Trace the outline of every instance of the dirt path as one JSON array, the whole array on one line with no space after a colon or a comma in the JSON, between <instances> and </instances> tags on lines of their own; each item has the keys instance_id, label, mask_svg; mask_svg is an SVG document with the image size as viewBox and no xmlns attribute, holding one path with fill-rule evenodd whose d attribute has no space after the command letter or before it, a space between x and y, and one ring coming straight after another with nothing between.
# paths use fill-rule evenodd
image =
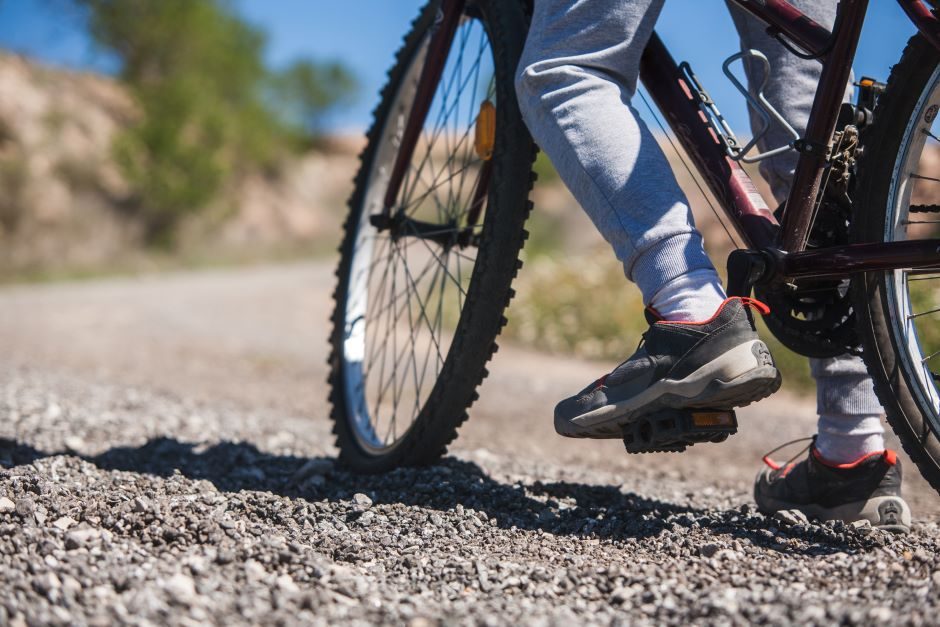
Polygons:
<instances>
[{"instance_id":1,"label":"dirt path","mask_svg":"<svg viewBox=\"0 0 940 627\"><path fill-rule=\"evenodd\" d=\"M626 456L619 442L568 441L557 437L550 426L554 398L594 377L605 367L502 346L465 428L444 467L363 480L333 469L325 390L327 321L333 280L329 265L302 264L57 285L0 289L0 462L11 467L0 475L0 553L9 599L0 601L0 624L16 617L31 620L162 620L334 618L399 621L450 618L467 622L628 618L655 622L769 620L773 622L899 618L891 607L928 616L923 594L935 585L938 498L908 466L907 495L920 521L914 534L900 541L877 533L806 525L789 527L748 510L751 479L768 445L813 432L812 403L782 394L740 412L741 432L723 445L699 446L682 455ZM807 569L823 567L838 576L866 577L867 587L823 584L802 604L798 588ZM774 591L768 559L789 570L794 592ZM91 567L97 558L125 573L119 582ZM375 506L351 499L358 492L369 494ZM464 546L453 556L448 552L457 537ZM91 540L67 539L79 529Z\"/></svg>"}]
</instances>

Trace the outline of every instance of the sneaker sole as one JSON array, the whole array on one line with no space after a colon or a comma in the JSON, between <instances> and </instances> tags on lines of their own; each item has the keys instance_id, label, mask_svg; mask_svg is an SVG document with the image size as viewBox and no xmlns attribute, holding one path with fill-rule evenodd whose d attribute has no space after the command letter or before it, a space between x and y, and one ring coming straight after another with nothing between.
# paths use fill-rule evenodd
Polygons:
<instances>
[{"instance_id":1,"label":"sneaker sole","mask_svg":"<svg viewBox=\"0 0 940 627\"><path fill-rule=\"evenodd\" d=\"M580 415L570 420L556 414L554 420L556 432L565 437L608 439L622 438L622 427L646 415L665 408L695 408L728 409L745 406L769 396L779 389L782 377L774 364L768 348L761 340L750 340L726 352L682 379L663 379L629 399L608 405Z\"/></svg>"},{"instance_id":2,"label":"sneaker sole","mask_svg":"<svg viewBox=\"0 0 940 627\"><path fill-rule=\"evenodd\" d=\"M896 533L906 533L910 531L911 521L911 512L909 506L900 496L883 496L827 508L816 505L802 505L768 498L759 508L766 516L782 510L800 510L810 519L827 520L839 520L849 523L866 520L874 527Z\"/></svg>"}]
</instances>

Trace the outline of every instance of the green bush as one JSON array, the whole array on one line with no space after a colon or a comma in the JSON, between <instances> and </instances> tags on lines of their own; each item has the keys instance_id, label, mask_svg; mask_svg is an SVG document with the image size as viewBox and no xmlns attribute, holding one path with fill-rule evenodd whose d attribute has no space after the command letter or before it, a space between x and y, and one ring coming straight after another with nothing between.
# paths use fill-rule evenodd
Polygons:
<instances>
[{"instance_id":1,"label":"green bush","mask_svg":"<svg viewBox=\"0 0 940 627\"><path fill-rule=\"evenodd\" d=\"M270 88L272 100L282 119L299 131L305 139L317 139L323 131L324 120L332 108L341 104L348 103L356 87L356 81L347 68L338 62L316 63L305 58L294 62L272 77Z\"/></svg>"},{"instance_id":2,"label":"green bush","mask_svg":"<svg viewBox=\"0 0 940 627\"><path fill-rule=\"evenodd\" d=\"M255 169L273 169L284 156L306 144L296 139L306 137L328 111L354 91L354 79L341 65L298 61L281 74L270 71L263 63L264 34L239 18L228 0L73 0L86 10L90 32L101 46L116 54L122 63L121 74L139 103L141 118L115 140L115 158L134 192L129 208L143 220L148 243L171 246L178 226L185 217L199 211L216 196L229 179Z\"/></svg>"}]
</instances>

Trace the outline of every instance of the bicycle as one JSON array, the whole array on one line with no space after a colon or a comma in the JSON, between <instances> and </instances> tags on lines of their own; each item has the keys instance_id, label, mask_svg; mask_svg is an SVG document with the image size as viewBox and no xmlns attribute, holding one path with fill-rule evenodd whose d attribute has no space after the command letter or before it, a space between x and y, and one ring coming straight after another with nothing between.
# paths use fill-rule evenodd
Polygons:
<instances>
[{"instance_id":1,"label":"bicycle","mask_svg":"<svg viewBox=\"0 0 940 627\"><path fill-rule=\"evenodd\" d=\"M531 11L531 0L432 0L420 13L397 56L368 137L345 225L332 320L330 371L332 414L341 463L359 472L382 472L401 465L431 464L444 453L475 399L503 324L524 240L536 148L519 114L513 83ZM928 322L939 309L930 282L940 279L939 205L917 202L922 185L940 182L926 171L940 137L932 130L940 105L940 0L897 0L918 30L885 84L862 78L856 104L842 104L868 0L842 0L831 33L782 0L736 1L792 52L820 60L823 72L805 134L782 148L800 152L788 201L774 212L764 201L741 164L766 156L750 154L754 141L741 145L687 63L677 64L655 32L642 57L640 79L698 172L746 244L728 258L728 292L739 296L756 295L772 306L767 326L786 346L803 355L821 357L861 351L891 425L924 477L940 491L940 374L930 367L940 356L940 334ZM750 105L771 125L776 111L738 83Z\"/></svg>"}]
</instances>

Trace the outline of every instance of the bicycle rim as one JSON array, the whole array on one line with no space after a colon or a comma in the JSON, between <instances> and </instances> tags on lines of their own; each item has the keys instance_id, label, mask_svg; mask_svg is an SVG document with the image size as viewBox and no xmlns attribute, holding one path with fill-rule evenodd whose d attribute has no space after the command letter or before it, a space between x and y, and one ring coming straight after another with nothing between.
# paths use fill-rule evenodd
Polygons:
<instances>
[{"instance_id":1,"label":"bicycle rim","mask_svg":"<svg viewBox=\"0 0 940 627\"><path fill-rule=\"evenodd\" d=\"M905 130L893 170L889 192L889 210L885 221L883 237L886 242L940 237L940 138L940 123L937 119L940 108L940 66L933 73L918 101ZM907 268L885 272L885 294L887 309L894 323L891 327L894 345L898 347L899 363L915 397L935 433L940 433L940 393L937 388L940 370L940 270Z\"/></svg>"},{"instance_id":2,"label":"bicycle rim","mask_svg":"<svg viewBox=\"0 0 940 627\"><path fill-rule=\"evenodd\" d=\"M494 64L489 38L481 21L465 15L457 31L429 113L392 213L399 221L395 228L380 230L369 219L380 212L431 37L427 35L409 63L382 131L361 205L346 292L342 354L346 415L356 441L368 454L387 454L403 441L425 405L444 366L474 272L478 244L486 218L485 149L487 130L476 128L485 121L496 122L482 110L496 106Z\"/></svg>"}]
</instances>

